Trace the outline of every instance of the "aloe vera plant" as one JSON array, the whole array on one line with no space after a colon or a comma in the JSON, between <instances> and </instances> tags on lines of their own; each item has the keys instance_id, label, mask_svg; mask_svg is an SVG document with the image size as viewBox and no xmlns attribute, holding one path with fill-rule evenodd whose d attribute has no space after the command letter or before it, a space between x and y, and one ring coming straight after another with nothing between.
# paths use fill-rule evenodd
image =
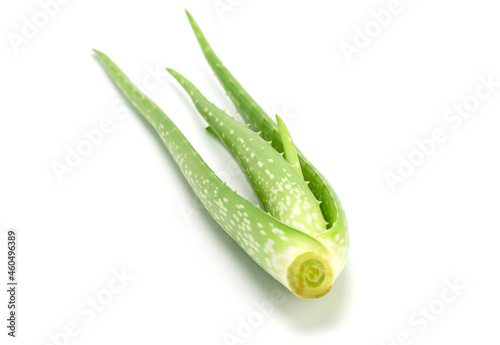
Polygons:
<instances>
[{"instance_id":1,"label":"aloe vera plant","mask_svg":"<svg viewBox=\"0 0 500 345\"><path fill-rule=\"evenodd\" d=\"M173 69L168 70L190 97L198 111L209 125L208 129L231 153L243 169L262 203L265 211L239 195L218 178L168 116L150 99L139 90L113 61L102 52L95 51L103 66L124 95L154 128L172 155L193 190L210 214L253 260L272 276L299 297L303 299L317 298L326 294L345 266L349 243L345 213L333 189L326 180L295 146L283 121L277 116L276 124L241 86L214 53L192 16L186 13L206 58L246 124L242 124L207 100L191 82Z\"/></svg>"}]
</instances>

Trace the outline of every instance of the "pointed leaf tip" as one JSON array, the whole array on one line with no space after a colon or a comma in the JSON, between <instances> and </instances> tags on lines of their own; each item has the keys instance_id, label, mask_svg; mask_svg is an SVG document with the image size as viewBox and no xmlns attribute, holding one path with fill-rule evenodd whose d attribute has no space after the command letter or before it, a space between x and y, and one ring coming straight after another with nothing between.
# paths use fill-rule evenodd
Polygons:
<instances>
[{"instance_id":1,"label":"pointed leaf tip","mask_svg":"<svg viewBox=\"0 0 500 345\"><path fill-rule=\"evenodd\" d=\"M292 139L291 135L288 130L282 119L276 114L276 120L283 144L284 150L284 156L286 160L294 169L301 177L302 179L304 178L303 173L301 169L297 151Z\"/></svg>"},{"instance_id":2,"label":"pointed leaf tip","mask_svg":"<svg viewBox=\"0 0 500 345\"><path fill-rule=\"evenodd\" d=\"M92 49L92 50L98 57L102 57L106 55L102 52L96 49Z\"/></svg>"},{"instance_id":3,"label":"pointed leaf tip","mask_svg":"<svg viewBox=\"0 0 500 345\"><path fill-rule=\"evenodd\" d=\"M197 26L197 24L193 17L187 9L185 9L186 16L187 16L189 21L192 26Z\"/></svg>"}]
</instances>

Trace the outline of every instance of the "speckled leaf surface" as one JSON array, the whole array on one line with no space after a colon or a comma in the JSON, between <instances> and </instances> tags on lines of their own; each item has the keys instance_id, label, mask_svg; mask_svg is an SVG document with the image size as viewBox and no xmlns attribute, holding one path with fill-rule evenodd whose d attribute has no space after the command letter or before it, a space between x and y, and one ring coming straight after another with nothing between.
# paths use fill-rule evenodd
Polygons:
<instances>
[{"instance_id":1,"label":"speckled leaf surface","mask_svg":"<svg viewBox=\"0 0 500 345\"><path fill-rule=\"evenodd\" d=\"M170 68L169 71L189 95L198 111L209 124L208 130L230 151L243 169L264 206L263 210L238 194L217 177L171 120L155 103L139 90L113 61L102 52L95 51L102 64L123 94L154 128L172 155L192 189L211 215L220 225L256 263L300 298L307 299L320 297L327 293L344 267L348 249L347 225L343 209L332 187L295 146L284 123L280 121L279 126L260 108L216 57L192 17L188 14L189 19L207 59L248 125L241 124L205 98L197 88L183 76Z\"/></svg>"}]
</instances>

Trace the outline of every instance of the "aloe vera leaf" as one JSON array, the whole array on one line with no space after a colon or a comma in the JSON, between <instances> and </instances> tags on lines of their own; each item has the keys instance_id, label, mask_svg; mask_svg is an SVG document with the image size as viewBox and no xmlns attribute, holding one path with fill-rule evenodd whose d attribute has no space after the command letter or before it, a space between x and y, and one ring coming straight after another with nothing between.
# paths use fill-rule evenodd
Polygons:
<instances>
[{"instance_id":1,"label":"aloe vera leaf","mask_svg":"<svg viewBox=\"0 0 500 345\"><path fill-rule=\"evenodd\" d=\"M266 210L278 219L287 224L310 235L314 235L324 232L326 228L326 223L322 215L319 203L303 179L285 159L265 141L258 134L236 120L207 100L193 84L179 73L171 69L167 69L185 90L192 100L198 111L209 124L211 128L238 161L263 204Z\"/></svg>"},{"instance_id":2,"label":"aloe vera leaf","mask_svg":"<svg viewBox=\"0 0 500 345\"><path fill-rule=\"evenodd\" d=\"M186 11L187 16L204 56L241 116L251 129L260 133L265 140L271 141L271 145L280 153L284 152L282 140L277 125L263 109L247 92L226 67L214 52L198 25L190 13ZM297 149L299 159L304 179L309 182L309 187L315 196L321 203L320 205L324 218L328 223L326 231L316 237L330 247L336 256L335 267L336 274L340 274L345 265L349 248L349 239L347 223L345 212L339 199L333 188L323 175L310 163L301 151Z\"/></svg>"},{"instance_id":3,"label":"aloe vera leaf","mask_svg":"<svg viewBox=\"0 0 500 345\"><path fill-rule=\"evenodd\" d=\"M303 178L303 174L301 168L300 163L295 145L289 132L285 124L281 118L276 114L276 118L280 135L282 139L284 151L284 157L292 167L296 170L299 175Z\"/></svg>"},{"instance_id":4,"label":"aloe vera leaf","mask_svg":"<svg viewBox=\"0 0 500 345\"><path fill-rule=\"evenodd\" d=\"M221 181L205 162L173 122L154 102L141 92L112 60L102 52L95 50L97 56L113 81L130 102L155 130L166 146L193 190L211 215L233 240L258 264L268 273L299 297L305 299L321 297L330 290L335 278L334 265L331 261L336 257L323 243L304 233L290 227L276 219L238 194Z\"/></svg>"}]
</instances>

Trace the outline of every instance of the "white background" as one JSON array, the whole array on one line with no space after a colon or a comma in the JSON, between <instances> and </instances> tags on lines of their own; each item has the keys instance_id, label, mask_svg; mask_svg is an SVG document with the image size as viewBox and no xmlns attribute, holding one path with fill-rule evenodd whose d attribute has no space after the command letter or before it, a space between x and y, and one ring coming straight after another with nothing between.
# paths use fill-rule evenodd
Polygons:
<instances>
[{"instance_id":1,"label":"white background","mask_svg":"<svg viewBox=\"0 0 500 345\"><path fill-rule=\"evenodd\" d=\"M217 11L213 1L120 1L74 0L62 5L43 28L17 47L10 40L42 10L38 1L2 1L0 7L1 39L0 165L1 281L6 280L5 230L12 227L19 231L19 338L9 339L2 320L1 344L57 344L49 336L59 334L59 344L221 344L230 333L238 344L387 344L400 338L399 344L498 344L500 294L499 265L499 137L500 86L459 124L445 121L443 114L466 99L472 102L480 77L500 81L499 6L492 0L401 1L398 13L377 34L371 13L387 9L390 1L307 1L222 0L230 9ZM257 266L195 202L194 195L159 140L136 114L116 107L122 99L91 52L92 47L108 53L138 85L153 70L171 66L189 78L218 106L235 112L202 55L185 16L184 7L193 14L218 55L250 93L269 113L282 113L298 146L329 180L341 198L349 220L351 247L347 267L327 296L313 301L299 300ZM148 94L168 113L212 167L234 188L255 200L242 173L231 165L231 156L204 131L204 123L174 79L157 73L158 83ZM75 168L58 178L53 164L65 164L68 147L74 149L86 138L82 132L96 129L104 117L112 121L113 129ZM416 140L428 140L437 127L447 135L419 165L391 189L386 179L388 171L398 175L399 158L418 157ZM104 296L114 273L124 270L133 278L91 321L77 312L91 297ZM237 332L243 321L260 313L254 303L266 300L277 291L285 296L245 339ZM372 27L370 42L347 59L340 46L353 43L358 28L364 30ZM465 287L449 304L440 300L447 281ZM69 340L60 334L76 323L79 334ZM420 309L431 307L438 315L425 322ZM1 320L7 317L7 295L3 292L0 307Z\"/></svg>"}]
</instances>

